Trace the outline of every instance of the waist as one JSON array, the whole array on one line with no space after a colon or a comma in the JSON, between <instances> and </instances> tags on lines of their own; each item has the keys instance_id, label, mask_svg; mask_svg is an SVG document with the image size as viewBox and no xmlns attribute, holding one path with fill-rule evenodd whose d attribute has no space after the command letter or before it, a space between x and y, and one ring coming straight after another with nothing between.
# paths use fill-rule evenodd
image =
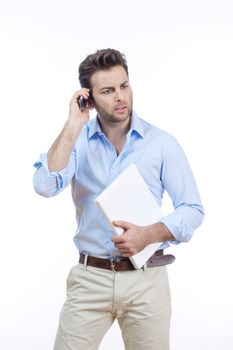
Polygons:
<instances>
[{"instance_id":1,"label":"waist","mask_svg":"<svg viewBox=\"0 0 233 350\"><path fill-rule=\"evenodd\" d=\"M82 231L76 233L74 237L74 243L77 248L79 252L84 252L82 253L88 252L92 256L99 257L102 259L110 259L111 255L113 257L120 253L119 252L115 247L112 241L111 240L111 235L107 236L106 232L103 234L102 230L96 230L96 232L90 231L92 232L85 233ZM161 245L160 250L164 249L164 252L166 252L170 245L169 242L165 242Z\"/></svg>"},{"instance_id":2,"label":"waist","mask_svg":"<svg viewBox=\"0 0 233 350\"><path fill-rule=\"evenodd\" d=\"M80 256L79 263L94 267L99 268L110 270L118 272L129 271L135 270L135 268L129 258L124 257L120 257L111 259L103 259L92 256L87 255L80 253ZM165 265L172 263L175 259L176 258L172 255L168 254L164 255L164 250L162 249L157 251L150 257L146 263L142 268L147 268Z\"/></svg>"}]
</instances>

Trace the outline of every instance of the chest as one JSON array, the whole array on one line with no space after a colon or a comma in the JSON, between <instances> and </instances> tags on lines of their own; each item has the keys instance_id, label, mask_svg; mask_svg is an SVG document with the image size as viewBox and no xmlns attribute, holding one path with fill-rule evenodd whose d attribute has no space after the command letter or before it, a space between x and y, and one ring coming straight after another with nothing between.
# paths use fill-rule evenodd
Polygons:
<instances>
[{"instance_id":1,"label":"chest","mask_svg":"<svg viewBox=\"0 0 233 350\"><path fill-rule=\"evenodd\" d=\"M75 187L76 196L80 198L93 198L97 195L107 186L128 166L133 163L137 166L152 193L157 197L161 197L162 185L160 178L162 164L160 148L153 142L147 142L143 139L139 139L126 141L118 155L114 146L100 139L97 143L95 139L79 152L77 150L76 160L77 166L75 176L73 180L73 187Z\"/></svg>"}]
</instances>

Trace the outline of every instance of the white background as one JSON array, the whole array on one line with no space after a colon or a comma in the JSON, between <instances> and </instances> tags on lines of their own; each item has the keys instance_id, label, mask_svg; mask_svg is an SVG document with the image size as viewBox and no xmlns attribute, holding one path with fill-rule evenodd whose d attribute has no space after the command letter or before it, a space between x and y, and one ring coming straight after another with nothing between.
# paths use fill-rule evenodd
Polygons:
<instances>
[{"instance_id":1,"label":"white background","mask_svg":"<svg viewBox=\"0 0 233 350\"><path fill-rule=\"evenodd\" d=\"M171 332L171 350L233 350L232 256L232 128L230 123L233 116L233 6L231 0L161 1L112 1L46 0L34 1L0 0L0 101L1 130L0 137L1 167L0 274L1 278L0 299L0 330L1 348L5 350L52 350L60 310L65 298L65 281L70 267L77 262L77 252L72 240L75 229L75 218L69 188L56 198L46 199L35 194L32 185L33 165L40 153L46 151L62 127L68 115L68 103L74 91L78 88L78 64L89 54L100 48L112 47L124 52L128 59L131 84L134 90L134 109L145 119L175 135L187 154L199 187L206 213L204 223L196 232L190 243L172 247L169 251L176 255L176 261L169 269L173 309ZM116 323L103 340L100 350L122 350L123 345L118 327ZM165 199L164 210L168 210L170 203Z\"/></svg>"}]
</instances>

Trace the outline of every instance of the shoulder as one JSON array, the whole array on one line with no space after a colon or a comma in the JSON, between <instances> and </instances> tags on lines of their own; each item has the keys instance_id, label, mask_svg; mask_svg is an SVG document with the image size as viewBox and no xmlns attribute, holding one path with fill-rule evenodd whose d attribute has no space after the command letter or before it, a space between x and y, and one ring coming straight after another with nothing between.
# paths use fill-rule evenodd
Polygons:
<instances>
[{"instance_id":1,"label":"shoulder","mask_svg":"<svg viewBox=\"0 0 233 350\"><path fill-rule=\"evenodd\" d=\"M175 145L179 145L179 144L176 138L170 133L152 124L141 118L139 118L141 124L144 131L145 138L151 138L157 142L159 142L162 146L167 147L171 147Z\"/></svg>"},{"instance_id":2,"label":"shoulder","mask_svg":"<svg viewBox=\"0 0 233 350\"><path fill-rule=\"evenodd\" d=\"M162 159L173 159L173 160L181 157L182 158L184 157L184 153L183 149L178 141L175 136L168 132L156 126L141 118L139 118L140 123L142 127L144 134L144 139L145 143L149 144L151 149L161 154Z\"/></svg>"}]
</instances>

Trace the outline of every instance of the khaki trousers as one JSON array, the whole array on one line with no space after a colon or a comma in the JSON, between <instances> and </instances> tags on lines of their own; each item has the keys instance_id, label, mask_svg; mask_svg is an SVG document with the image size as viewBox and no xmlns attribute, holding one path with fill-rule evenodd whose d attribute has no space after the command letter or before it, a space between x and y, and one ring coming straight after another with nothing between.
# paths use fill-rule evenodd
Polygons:
<instances>
[{"instance_id":1,"label":"khaki trousers","mask_svg":"<svg viewBox=\"0 0 233 350\"><path fill-rule=\"evenodd\" d=\"M54 350L96 350L104 336L113 323L116 318L121 330L124 343L127 350L169 350L169 335L171 308L170 303L170 293L166 266L122 272L115 272L79 264L71 269L67 281L67 299L61 312L59 326L55 343Z\"/></svg>"}]
</instances>

